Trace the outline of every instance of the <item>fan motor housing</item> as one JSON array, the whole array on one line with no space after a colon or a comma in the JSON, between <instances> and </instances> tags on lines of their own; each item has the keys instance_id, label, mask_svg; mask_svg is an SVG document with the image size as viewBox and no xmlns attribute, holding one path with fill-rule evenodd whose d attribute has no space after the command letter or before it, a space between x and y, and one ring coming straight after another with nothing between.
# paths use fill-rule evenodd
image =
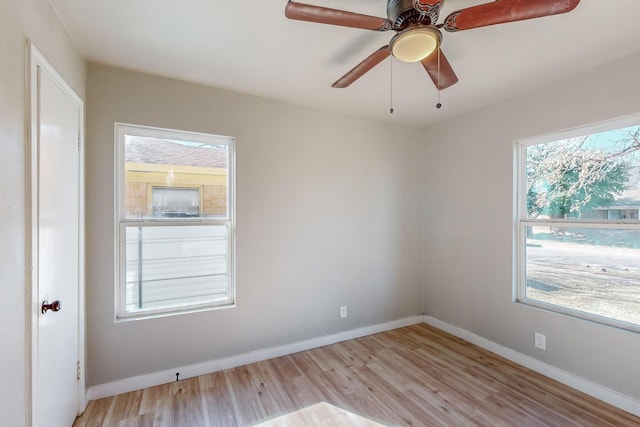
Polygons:
<instances>
[{"instance_id":1,"label":"fan motor housing","mask_svg":"<svg viewBox=\"0 0 640 427\"><path fill-rule=\"evenodd\" d=\"M413 4L413 0L388 0L387 9L387 16L392 23L395 30L401 30L413 25L419 24L428 25L435 25L438 16L437 13L439 8L435 8L435 14L424 14L415 9Z\"/></svg>"}]
</instances>

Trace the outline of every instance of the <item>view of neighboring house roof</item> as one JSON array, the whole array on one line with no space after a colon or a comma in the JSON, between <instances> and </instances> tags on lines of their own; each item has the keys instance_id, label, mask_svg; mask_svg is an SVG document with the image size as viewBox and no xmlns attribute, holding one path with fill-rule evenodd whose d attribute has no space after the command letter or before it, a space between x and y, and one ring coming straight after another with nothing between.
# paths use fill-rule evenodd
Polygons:
<instances>
[{"instance_id":1,"label":"view of neighboring house roof","mask_svg":"<svg viewBox=\"0 0 640 427\"><path fill-rule=\"evenodd\" d=\"M170 164L201 167L206 167L227 168L227 152L225 147L218 147L205 144L193 143L154 138L131 136L127 136L125 146L125 162L153 164Z\"/></svg>"},{"instance_id":2,"label":"view of neighboring house roof","mask_svg":"<svg viewBox=\"0 0 640 427\"><path fill-rule=\"evenodd\" d=\"M605 210L614 208L619 209L623 208L640 209L640 189L635 188L628 190L624 191L619 198L616 198L616 200L607 206L596 208L598 210Z\"/></svg>"}]
</instances>

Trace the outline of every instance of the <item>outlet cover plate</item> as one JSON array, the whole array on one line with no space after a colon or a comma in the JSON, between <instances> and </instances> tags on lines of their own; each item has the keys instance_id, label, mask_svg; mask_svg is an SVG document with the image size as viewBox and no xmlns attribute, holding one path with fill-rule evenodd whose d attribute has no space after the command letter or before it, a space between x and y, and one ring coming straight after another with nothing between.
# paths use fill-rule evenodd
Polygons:
<instances>
[{"instance_id":1,"label":"outlet cover plate","mask_svg":"<svg viewBox=\"0 0 640 427\"><path fill-rule=\"evenodd\" d=\"M340 318L347 318L348 313L347 312L347 306L345 305L340 307Z\"/></svg>"},{"instance_id":2,"label":"outlet cover plate","mask_svg":"<svg viewBox=\"0 0 640 427\"><path fill-rule=\"evenodd\" d=\"M542 350L546 350L546 336L540 333L536 332L535 331L534 337L534 341L535 347Z\"/></svg>"}]
</instances>

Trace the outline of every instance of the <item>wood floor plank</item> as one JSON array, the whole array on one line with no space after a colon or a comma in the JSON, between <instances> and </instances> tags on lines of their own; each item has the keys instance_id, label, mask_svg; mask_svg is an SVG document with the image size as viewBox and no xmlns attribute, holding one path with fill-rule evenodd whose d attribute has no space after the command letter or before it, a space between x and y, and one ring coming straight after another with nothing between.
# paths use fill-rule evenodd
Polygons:
<instances>
[{"instance_id":1,"label":"wood floor plank","mask_svg":"<svg viewBox=\"0 0 640 427\"><path fill-rule=\"evenodd\" d=\"M169 383L144 389L142 393L139 410L139 414L145 414L151 412L155 412L158 408L159 403L171 397L171 388L173 384Z\"/></svg>"},{"instance_id":2,"label":"wood floor plank","mask_svg":"<svg viewBox=\"0 0 640 427\"><path fill-rule=\"evenodd\" d=\"M74 427L113 426L117 427L230 426L355 426L378 427L383 425L416 426L485 426L489 427L536 426L620 426L625 427L640 426L640 418L611 406L426 324L419 324L257 363L90 402L84 414L76 420Z\"/></svg>"},{"instance_id":3,"label":"wood floor plank","mask_svg":"<svg viewBox=\"0 0 640 427\"><path fill-rule=\"evenodd\" d=\"M82 417L78 418L74 424L74 426L81 427L98 427L102 426L105 418L111 405L115 400L113 397L109 397L89 402L85 411Z\"/></svg>"},{"instance_id":4,"label":"wood floor plank","mask_svg":"<svg viewBox=\"0 0 640 427\"><path fill-rule=\"evenodd\" d=\"M290 399L294 404L296 408L304 408L320 402L326 401L322 393L313 382L312 379L306 376L298 376L283 385Z\"/></svg>"},{"instance_id":5,"label":"wood floor plank","mask_svg":"<svg viewBox=\"0 0 640 427\"><path fill-rule=\"evenodd\" d=\"M261 420L266 419L268 415L259 396L260 387L251 376L247 366L242 366L225 371L225 377L228 384L234 407L235 417L239 425L251 425L256 423Z\"/></svg>"},{"instance_id":6,"label":"wood floor plank","mask_svg":"<svg viewBox=\"0 0 640 427\"><path fill-rule=\"evenodd\" d=\"M210 425L215 426L228 426L233 427L237 426L236 419L234 413L234 407L223 371L210 374L199 377L205 411Z\"/></svg>"}]
</instances>

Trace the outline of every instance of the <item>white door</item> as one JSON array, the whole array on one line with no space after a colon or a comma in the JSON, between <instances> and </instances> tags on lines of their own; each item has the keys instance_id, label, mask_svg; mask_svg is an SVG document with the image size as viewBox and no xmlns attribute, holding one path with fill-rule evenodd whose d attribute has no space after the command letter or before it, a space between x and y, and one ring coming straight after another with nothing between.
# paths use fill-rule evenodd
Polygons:
<instances>
[{"instance_id":1,"label":"white door","mask_svg":"<svg viewBox=\"0 0 640 427\"><path fill-rule=\"evenodd\" d=\"M79 326L81 270L81 177L81 163L79 149L79 140L82 112L77 100L68 94L68 88L61 86L57 75L38 66L34 75L37 85L36 137L32 155L32 181L34 194L32 199L34 240L34 276L39 306L37 330L33 341L33 426L68 427L72 425L79 411L79 356L80 330Z\"/></svg>"}]
</instances>

